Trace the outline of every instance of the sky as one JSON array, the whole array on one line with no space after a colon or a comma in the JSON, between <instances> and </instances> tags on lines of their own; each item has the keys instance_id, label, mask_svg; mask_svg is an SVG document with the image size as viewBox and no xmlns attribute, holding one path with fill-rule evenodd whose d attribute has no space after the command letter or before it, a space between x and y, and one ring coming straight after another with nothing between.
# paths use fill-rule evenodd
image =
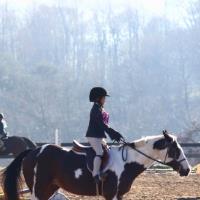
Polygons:
<instances>
[{"instance_id":1,"label":"sky","mask_svg":"<svg viewBox=\"0 0 200 200\"><path fill-rule=\"evenodd\" d=\"M135 8L137 8L143 15L147 17L160 16L164 15L171 20L176 22L177 23L181 23L182 19L183 21L186 16L187 18L187 6L192 2L196 0L108 0L55 0L1 0L2 4L3 3L7 2L9 8L13 9L18 13L22 13L27 12L28 9L32 7L36 7L43 4L48 6L55 5L59 3L62 5L72 7L76 5L77 6L84 9L103 9L107 6L110 5L112 9L120 9L120 8L129 6Z\"/></svg>"}]
</instances>

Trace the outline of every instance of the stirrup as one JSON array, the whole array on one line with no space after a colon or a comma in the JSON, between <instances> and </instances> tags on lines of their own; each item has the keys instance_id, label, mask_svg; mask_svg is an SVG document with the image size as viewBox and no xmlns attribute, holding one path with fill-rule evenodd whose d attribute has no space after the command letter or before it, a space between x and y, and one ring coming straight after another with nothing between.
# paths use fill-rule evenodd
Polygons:
<instances>
[{"instance_id":1,"label":"stirrup","mask_svg":"<svg viewBox=\"0 0 200 200\"><path fill-rule=\"evenodd\" d=\"M101 179L100 175L97 175L93 177L96 184L99 185L100 181L101 183Z\"/></svg>"},{"instance_id":2,"label":"stirrup","mask_svg":"<svg viewBox=\"0 0 200 200\"><path fill-rule=\"evenodd\" d=\"M101 183L101 195L104 196L104 182L107 174L106 173L102 173L99 175L97 175L94 177L96 188L96 195L99 196L100 194L99 187L100 181ZM101 174L103 175L101 178Z\"/></svg>"},{"instance_id":3,"label":"stirrup","mask_svg":"<svg viewBox=\"0 0 200 200\"><path fill-rule=\"evenodd\" d=\"M101 181L104 181L105 180L107 176L107 172L100 172L99 177Z\"/></svg>"}]
</instances>

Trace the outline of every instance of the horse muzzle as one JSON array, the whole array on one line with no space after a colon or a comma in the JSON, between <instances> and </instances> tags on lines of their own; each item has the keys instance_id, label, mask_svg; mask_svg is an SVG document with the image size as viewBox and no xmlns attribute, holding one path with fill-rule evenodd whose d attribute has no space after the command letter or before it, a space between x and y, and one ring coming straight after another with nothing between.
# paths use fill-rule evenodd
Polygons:
<instances>
[{"instance_id":1,"label":"horse muzzle","mask_svg":"<svg viewBox=\"0 0 200 200\"><path fill-rule=\"evenodd\" d=\"M189 168L185 169L181 167L179 170L179 171L180 176L184 177L182 176L188 176L191 170L191 168Z\"/></svg>"}]
</instances>

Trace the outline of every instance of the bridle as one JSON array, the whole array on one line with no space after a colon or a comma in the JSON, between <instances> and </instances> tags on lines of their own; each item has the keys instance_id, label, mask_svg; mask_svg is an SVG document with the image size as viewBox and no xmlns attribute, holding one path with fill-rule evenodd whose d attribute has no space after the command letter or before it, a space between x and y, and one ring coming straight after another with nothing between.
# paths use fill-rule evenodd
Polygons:
<instances>
[{"instance_id":1,"label":"bridle","mask_svg":"<svg viewBox=\"0 0 200 200\"><path fill-rule=\"evenodd\" d=\"M128 157L128 153L126 148L126 155L124 155L125 147L127 146L134 150L145 157L163 165L167 165L167 162L166 161L169 154L169 151L172 146L173 143L169 143L168 147L167 145L167 150L164 160L162 161L159 160L150 156L136 148L129 143L127 142L123 139L121 141L122 147L121 145L122 151L122 157L123 161L126 161ZM186 161L186 158L184 158L178 161L176 158L174 158L172 159L176 160L177 163L180 164L184 161Z\"/></svg>"}]
</instances>

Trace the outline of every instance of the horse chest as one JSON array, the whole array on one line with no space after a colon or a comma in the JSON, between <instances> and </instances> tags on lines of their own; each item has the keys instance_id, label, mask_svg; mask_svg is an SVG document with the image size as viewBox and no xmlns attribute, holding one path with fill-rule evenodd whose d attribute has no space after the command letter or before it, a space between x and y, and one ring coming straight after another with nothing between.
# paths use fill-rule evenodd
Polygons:
<instances>
[{"instance_id":1,"label":"horse chest","mask_svg":"<svg viewBox=\"0 0 200 200\"><path fill-rule=\"evenodd\" d=\"M130 190L132 184L136 177L144 171L145 169L144 165L142 165L136 162L131 162L133 163L128 163L124 165L124 171L122 172L119 180L118 191L119 194L122 195L126 193Z\"/></svg>"}]
</instances>

